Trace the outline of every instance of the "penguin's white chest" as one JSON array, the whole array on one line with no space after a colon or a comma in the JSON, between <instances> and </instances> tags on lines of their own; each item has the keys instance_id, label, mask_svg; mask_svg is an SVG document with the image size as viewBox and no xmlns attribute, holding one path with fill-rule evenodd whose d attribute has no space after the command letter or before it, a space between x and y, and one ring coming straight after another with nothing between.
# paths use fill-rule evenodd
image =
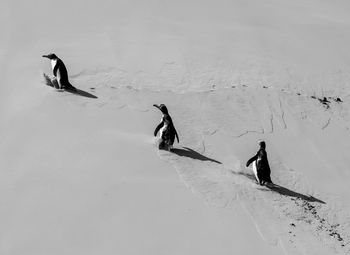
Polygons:
<instances>
[{"instance_id":1,"label":"penguin's white chest","mask_svg":"<svg viewBox=\"0 0 350 255\"><path fill-rule=\"evenodd\" d=\"M257 167L260 160L261 159L258 159L254 161L253 164L253 169L252 167L253 171L253 172L258 183L259 182L260 182L258 175L258 169Z\"/></svg>"},{"instance_id":2,"label":"penguin's white chest","mask_svg":"<svg viewBox=\"0 0 350 255\"><path fill-rule=\"evenodd\" d=\"M163 134L167 129L168 127L168 123L164 121L164 115L161 120L161 124L163 121L164 123L162 127L159 132L160 136L158 137L162 138Z\"/></svg>"},{"instance_id":3,"label":"penguin's white chest","mask_svg":"<svg viewBox=\"0 0 350 255\"><path fill-rule=\"evenodd\" d=\"M168 129L168 125L166 124L164 124L162 128L160 130L160 138L162 138L164 132Z\"/></svg>"},{"instance_id":4,"label":"penguin's white chest","mask_svg":"<svg viewBox=\"0 0 350 255\"><path fill-rule=\"evenodd\" d=\"M52 71L53 71L57 63L57 58L56 60L52 59L51 61Z\"/></svg>"}]
</instances>

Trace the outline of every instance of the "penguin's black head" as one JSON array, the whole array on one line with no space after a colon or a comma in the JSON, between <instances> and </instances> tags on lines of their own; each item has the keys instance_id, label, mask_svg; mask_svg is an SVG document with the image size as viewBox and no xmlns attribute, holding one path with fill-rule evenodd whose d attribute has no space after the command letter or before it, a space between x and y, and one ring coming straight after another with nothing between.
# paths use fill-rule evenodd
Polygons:
<instances>
[{"instance_id":1,"label":"penguin's black head","mask_svg":"<svg viewBox=\"0 0 350 255\"><path fill-rule=\"evenodd\" d=\"M164 114L168 114L168 110L166 106L164 104L160 104L159 106L155 104L153 106L157 108Z\"/></svg>"},{"instance_id":2,"label":"penguin's black head","mask_svg":"<svg viewBox=\"0 0 350 255\"><path fill-rule=\"evenodd\" d=\"M266 148L266 144L265 141L259 141L259 144L261 148L265 149Z\"/></svg>"},{"instance_id":3,"label":"penguin's black head","mask_svg":"<svg viewBox=\"0 0 350 255\"><path fill-rule=\"evenodd\" d=\"M47 58L51 60L53 59L57 59L58 57L53 53L51 53L47 55L46 55L41 56Z\"/></svg>"}]
</instances>

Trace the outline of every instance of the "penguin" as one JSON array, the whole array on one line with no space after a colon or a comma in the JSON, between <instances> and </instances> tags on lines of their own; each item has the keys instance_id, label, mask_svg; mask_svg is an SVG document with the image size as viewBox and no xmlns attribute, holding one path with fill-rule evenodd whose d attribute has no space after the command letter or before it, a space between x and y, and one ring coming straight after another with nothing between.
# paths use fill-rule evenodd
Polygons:
<instances>
[{"instance_id":1,"label":"penguin","mask_svg":"<svg viewBox=\"0 0 350 255\"><path fill-rule=\"evenodd\" d=\"M154 136L156 137L159 130L160 132L160 142L158 148L161 149L166 149L170 151L174 142L176 135L177 141L179 144L179 139L178 135L168 111L167 107L163 104L158 105L154 104L153 106L157 108L161 111L163 115L160 123L156 128L154 132Z\"/></svg>"},{"instance_id":2,"label":"penguin","mask_svg":"<svg viewBox=\"0 0 350 255\"><path fill-rule=\"evenodd\" d=\"M74 86L70 84L68 77L68 73L66 68L62 60L59 58L53 53L50 54L41 56L51 60L51 64L54 77L51 81L51 82L53 86L54 87L58 89L62 89L75 92L77 90Z\"/></svg>"},{"instance_id":3,"label":"penguin","mask_svg":"<svg viewBox=\"0 0 350 255\"><path fill-rule=\"evenodd\" d=\"M256 155L251 158L247 161L246 166L247 168L252 162L253 164L253 171L256 179L259 185L269 184L273 184L273 183L270 176L271 172L268 161L266 150L266 143L263 141L259 141L260 148Z\"/></svg>"}]
</instances>

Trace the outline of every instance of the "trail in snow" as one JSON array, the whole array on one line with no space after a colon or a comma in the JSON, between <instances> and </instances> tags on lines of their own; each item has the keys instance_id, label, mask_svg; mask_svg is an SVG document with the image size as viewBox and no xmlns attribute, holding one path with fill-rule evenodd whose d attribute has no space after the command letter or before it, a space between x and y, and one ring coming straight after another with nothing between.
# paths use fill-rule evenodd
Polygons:
<instances>
[{"instance_id":1,"label":"trail in snow","mask_svg":"<svg viewBox=\"0 0 350 255\"><path fill-rule=\"evenodd\" d=\"M349 216L342 204L332 204L332 194L321 195L321 191L314 190L305 177L298 169L293 169L284 163L277 144L286 143L297 144L302 141L292 141L290 137L304 138L294 136L300 121L304 121L318 129L323 130L329 125L331 117L341 119L340 124L345 130L349 125L349 117L346 111L338 105L327 111L315 101L307 97L267 88L250 88L246 86L202 92L191 92L182 94L135 89L131 86L118 88L107 81L94 88L102 102L86 102L92 107L110 107L122 110L125 107L142 112L149 112L153 103L165 103L168 107L182 142L172 153L159 151L160 157L174 167L187 187L212 206L233 209L237 206L242 206L250 216L262 238L271 245L281 245L287 254L325 254L338 253L345 254L350 251ZM258 137L268 140L267 150L272 172L272 179L277 185L270 188L257 186L254 182L251 170L243 167L248 154L256 151ZM276 139L283 139L281 143L276 143ZM319 251L313 248L319 246Z\"/></svg>"},{"instance_id":2,"label":"trail in snow","mask_svg":"<svg viewBox=\"0 0 350 255\"><path fill-rule=\"evenodd\" d=\"M272 245L282 245L287 254L316 254L320 252L339 253L345 254L350 251L349 243L350 239L348 222L350 218L348 214L339 218L339 214L344 214L344 207L334 207L322 198L309 184L301 173L284 165L276 149L269 155L272 172L272 177L277 186L269 188L256 186L250 171L242 167L240 156L236 155L237 159L233 164L238 167L232 169L223 164L217 164L213 161L209 163L191 156L183 157L165 152L160 152L160 157L173 165L186 185L211 205L221 207L234 207L238 203L245 208L250 215L263 239ZM285 119L286 114L282 106L280 96L275 94L268 94L263 97L253 97L254 106L251 114L256 113L255 123L266 133L283 132L288 126ZM240 125L233 115L231 123L220 113L214 114L215 110L212 111L215 121L209 116L210 110L200 111L203 119L211 123L217 123L218 130L213 136L222 136L218 140L212 137L208 138L202 137L203 141L206 145L208 155L220 155L221 150L215 153L215 147L231 146L226 143L236 143L227 136L230 130L234 131L233 125ZM258 137L264 137L255 132L246 131L246 135ZM186 128L190 129L198 126L192 123ZM224 104L226 109L233 108ZM231 157L235 157L235 153L232 151ZM319 124L319 119L312 124ZM244 127L250 121L246 120ZM319 246L319 251L313 248ZM235 107L236 113L239 108ZM317 112L321 114L322 109Z\"/></svg>"},{"instance_id":3,"label":"trail in snow","mask_svg":"<svg viewBox=\"0 0 350 255\"><path fill-rule=\"evenodd\" d=\"M278 184L270 188L257 186L250 170L242 168L231 171L213 160L208 163L191 155L185 156L174 155L167 152L160 152L160 157L173 165L188 188L212 206L228 208L233 208L239 204L244 207L251 217L263 239L271 245L280 244L288 248L286 254L303 254L300 245L307 236L308 242L319 243L318 246L326 244L323 250L328 249L346 253L350 248L346 246L350 239L348 233L347 222L350 218L337 221L337 209L331 207L317 195L313 194L312 189L303 180L303 176L292 169L288 169L279 162L273 160L270 165L273 170L273 181ZM315 254L313 250L308 250L303 246L307 254Z\"/></svg>"}]
</instances>

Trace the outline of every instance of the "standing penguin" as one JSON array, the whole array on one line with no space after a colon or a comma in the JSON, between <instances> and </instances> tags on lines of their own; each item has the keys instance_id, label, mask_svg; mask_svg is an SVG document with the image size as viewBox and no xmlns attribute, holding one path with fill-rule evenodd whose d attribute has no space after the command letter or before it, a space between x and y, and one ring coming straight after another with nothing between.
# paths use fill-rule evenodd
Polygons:
<instances>
[{"instance_id":1,"label":"standing penguin","mask_svg":"<svg viewBox=\"0 0 350 255\"><path fill-rule=\"evenodd\" d=\"M270 176L271 172L268 161L267 156L266 150L266 145L264 141L260 141L259 143L260 147L259 152L258 150L257 154L247 161L246 166L248 167L252 162L253 164L253 171L256 178L257 182L261 185L268 183L272 184L271 178Z\"/></svg>"},{"instance_id":2,"label":"standing penguin","mask_svg":"<svg viewBox=\"0 0 350 255\"><path fill-rule=\"evenodd\" d=\"M59 58L53 53L50 54L41 56L51 60L51 64L54 77L52 79L48 77L44 74L45 78L50 80L52 84L47 84L54 87L57 89L64 89L70 91L77 91L77 90L74 86L70 84L68 77L68 73L66 68L62 60Z\"/></svg>"},{"instance_id":3,"label":"standing penguin","mask_svg":"<svg viewBox=\"0 0 350 255\"><path fill-rule=\"evenodd\" d=\"M177 141L179 144L179 140L177 132L173 124L172 119L169 114L168 111L167 107L163 104L158 105L154 104L153 106L157 108L161 111L163 115L160 123L156 128L154 132L154 136L157 136L158 131L160 131L160 136L159 149L166 149L170 151L174 142L176 135Z\"/></svg>"}]
</instances>

